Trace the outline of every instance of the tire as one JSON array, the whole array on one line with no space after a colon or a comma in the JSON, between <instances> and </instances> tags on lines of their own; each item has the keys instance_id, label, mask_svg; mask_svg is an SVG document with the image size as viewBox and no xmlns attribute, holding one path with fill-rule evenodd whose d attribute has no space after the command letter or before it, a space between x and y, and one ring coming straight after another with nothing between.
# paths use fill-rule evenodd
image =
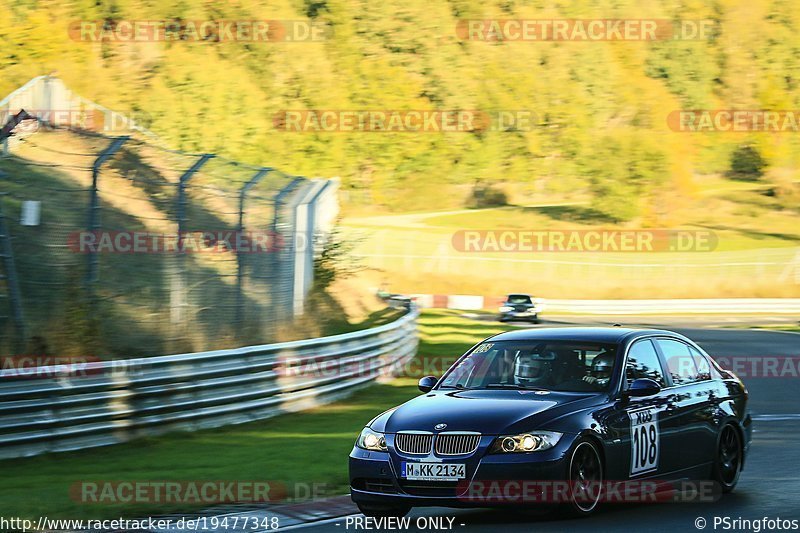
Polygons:
<instances>
[{"instance_id":1,"label":"tire","mask_svg":"<svg viewBox=\"0 0 800 533\"><path fill-rule=\"evenodd\" d=\"M557 510L560 515L567 517L585 517L594 513L599 506L603 491L604 473L604 467L601 453L596 444L589 439L580 438L569 455L565 479L570 483L570 502L560 504ZM586 489L582 490L583 485ZM582 470L583 474L579 475Z\"/></svg>"},{"instance_id":2,"label":"tire","mask_svg":"<svg viewBox=\"0 0 800 533\"><path fill-rule=\"evenodd\" d=\"M378 518L383 517L402 517L409 513L412 507L408 506L389 506L373 505L357 503L357 507L361 513L368 517L374 517Z\"/></svg>"},{"instance_id":3,"label":"tire","mask_svg":"<svg viewBox=\"0 0 800 533\"><path fill-rule=\"evenodd\" d=\"M720 484L723 493L729 493L733 491L738 481L742 469L743 461L743 449L741 436L737 428L730 424L726 424L721 428L717 441L717 447L715 453L712 474L712 480Z\"/></svg>"}]
</instances>

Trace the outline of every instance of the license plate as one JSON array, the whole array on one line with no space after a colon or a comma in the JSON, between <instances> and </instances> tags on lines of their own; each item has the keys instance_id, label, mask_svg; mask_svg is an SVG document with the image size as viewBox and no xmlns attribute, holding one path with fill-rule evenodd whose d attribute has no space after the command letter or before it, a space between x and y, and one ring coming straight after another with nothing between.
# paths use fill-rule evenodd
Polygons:
<instances>
[{"instance_id":1,"label":"license plate","mask_svg":"<svg viewBox=\"0 0 800 533\"><path fill-rule=\"evenodd\" d=\"M401 462L401 477L408 480L429 481L454 481L465 478L465 464L445 463L423 463Z\"/></svg>"}]
</instances>

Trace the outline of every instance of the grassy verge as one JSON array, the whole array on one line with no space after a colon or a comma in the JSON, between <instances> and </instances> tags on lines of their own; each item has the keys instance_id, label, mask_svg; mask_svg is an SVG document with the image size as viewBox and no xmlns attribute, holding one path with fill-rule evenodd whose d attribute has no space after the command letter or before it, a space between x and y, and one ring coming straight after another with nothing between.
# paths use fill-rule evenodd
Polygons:
<instances>
[{"instance_id":1,"label":"grassy verge","mask_svg":"<svg viewBox=\"0 0 800 533\"><path fill-rule=\"evenodd\" d=\"M418 394L416 387L417 376L394 379L362 390L345 400L304 412L252 423L191 433L178 433L140 440L131 443L89 450L2 461L0 465L5 481L0 488L0 498L5 515L28 517L109 518L120 516L142 516L179 510L176 506L129 504L83 504L69 498L70 487L81 481L117 481L254 480L286 483L290 496L295 483L322 484L330 495L347 491L347 457L357 434L366 422L375 415ZM479 324L459 317L451 311L432 310L424 312L420 320L421 344L416 367L421 373L426 370L425 361L437 361L435 368L446 365L477 341L503 328L495 324ZM187 512L187 505L178 508Z\"/></svg>"},{"instance_id":2,"label":"grassy verge","mask_svg":"<svg viewBox=\"0 0 800 533\"><path fill-rule=\"evenodd\" d=\"M791 332L796 333L800 333L800 325L796 324L778 324L774 325L760 325L750 326L747 328L757 329L761 329L773 331Z\"/></svg>"},{"instance_id":3,"label":"grassy verge","mask_svg":"<svg viewBox=\"0 0 800 533\"><path fill-rule=\"evenodd\" d=\"M695 206L671 220L653 220L640 226L619 226L598 218L587 206L559 204L468 210L423 214L419 213L344 219L345 234L359 240L356 250L366 266L382 274L385 289L395 292L406 293L503 295L512 292L530 292L540 297L594 299L753 297L797 297L800 287L783 282L796 265L797 246L800 240L794 211L776 209L760 191L735 189L719 196L699 198ZM500 252L490 246L478 251L464 251L459 232L463 230L562 231L610 231L636 228L677 229L714 234L716 246L710 251L703 248L674 251L535 252L529 251ZM740 184L719 180L723 190Z\"/></svg>"}]
</instances>

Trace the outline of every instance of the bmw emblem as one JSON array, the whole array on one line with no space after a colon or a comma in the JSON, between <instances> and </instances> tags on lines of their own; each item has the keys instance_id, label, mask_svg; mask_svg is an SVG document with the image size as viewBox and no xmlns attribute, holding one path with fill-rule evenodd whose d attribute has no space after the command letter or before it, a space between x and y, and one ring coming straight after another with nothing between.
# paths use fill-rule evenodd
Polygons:
<instances>
[{"instance_id":1,"label":"bmw emblem","mask_svg":"<svg viewBox=\"0 0 800 533\"><path fill-rule=\"evenodd\" d=\"M448 424L444 423L440 423L436 425L435 424L434 429L440 431L446 428Z\"/></svg>"}]
</instances>

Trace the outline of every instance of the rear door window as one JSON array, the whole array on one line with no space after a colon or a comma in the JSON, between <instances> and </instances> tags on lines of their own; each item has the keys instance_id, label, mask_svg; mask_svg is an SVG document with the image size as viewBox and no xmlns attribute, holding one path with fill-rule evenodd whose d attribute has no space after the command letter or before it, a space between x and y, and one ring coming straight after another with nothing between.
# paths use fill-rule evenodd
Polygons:
<instances>
[{"instance_id":1,"label":"rear door window","mask_svg":"<svg viewBox=\"0 0 800 533\"><path fill-rule=\"evenodd\" d=\"M698 371L698 380L719 379L721 376L714 366L710 362L706 356L691 346L690 351Z\"/></svg>"},{"instance_id":2,"label":"rear door window","mask_svg":"<svg viewBox=\"0 0 800 533\"><path fill-rule=\"evenodd\" d=\"M673 339L659 339L656 341L664 355L671 378L674 385L683 385L692 383L698 380L698 370L694 360L687 344Z\"/></svg>"}]
</instances>

